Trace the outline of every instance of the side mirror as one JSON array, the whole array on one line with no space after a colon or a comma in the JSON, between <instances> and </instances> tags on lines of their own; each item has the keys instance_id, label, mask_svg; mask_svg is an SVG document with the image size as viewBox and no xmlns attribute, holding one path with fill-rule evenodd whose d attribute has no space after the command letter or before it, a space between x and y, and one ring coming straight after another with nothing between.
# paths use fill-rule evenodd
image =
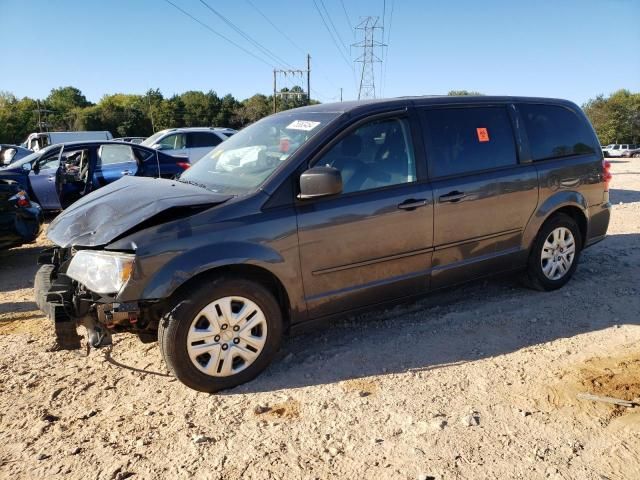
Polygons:
<instances>
[{"instance_id":1,"label":"side mirror","mask_svg":"<svg viewBox=\"0 0 640 480\"><path fill-rule=\"evenodd\" d=\"M314 167L302 173L300 180L300 194L298 198L303 199L309 199L335 195L341 193L343 188L342 179L340 171L332 167L326 166Z\"/></svg>"}]
</instances>

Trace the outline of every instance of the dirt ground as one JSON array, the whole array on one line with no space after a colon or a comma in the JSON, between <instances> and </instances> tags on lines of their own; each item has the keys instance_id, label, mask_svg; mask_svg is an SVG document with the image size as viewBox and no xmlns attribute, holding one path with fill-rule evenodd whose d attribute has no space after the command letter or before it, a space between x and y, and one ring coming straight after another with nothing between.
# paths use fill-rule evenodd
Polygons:
<instances>
[{"instance_id":1,"label":"dirt ground","mask_svg":"<svg viewBox=\"0 0 640 480\"><path fill-rule=\"evenodd\" d=\"M514 277L480 281L409 305L332 323L324 328L286 341L279 357L267 371L253 382L222 394L210 395L191 391L169 376L155 344L142 344L133 336L117 337L112 350L92 351L87 358L78 353L50 351L52 328L32 302L32 282L37 254L44 241L0 254L0 478L51 479L269 478L532 479L640 479L640 410L577 399L581 391L640 402L640 159L614 160L611 198L615 206L607 240L584 252L574 279L561 291L542 293L524 289Z\"/></svg>"}]
</instances>

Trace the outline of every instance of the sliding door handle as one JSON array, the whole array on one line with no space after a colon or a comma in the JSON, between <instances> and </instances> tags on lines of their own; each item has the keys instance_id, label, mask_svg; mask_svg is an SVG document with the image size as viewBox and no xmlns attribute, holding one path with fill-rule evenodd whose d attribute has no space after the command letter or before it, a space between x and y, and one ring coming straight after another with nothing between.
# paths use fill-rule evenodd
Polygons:
<instances>
[{"instance_id":1,"label":"sliding door handle","mask_svg":"<svg viewBox=\"0 0 640 480\"><path fill-rule=\"evenodd\" d=\"M461 200L467 196L465 193L457 191L453 191L439 197L439 201L442 203L453 202L457 202Z\"/></svg>"}]
</instances>

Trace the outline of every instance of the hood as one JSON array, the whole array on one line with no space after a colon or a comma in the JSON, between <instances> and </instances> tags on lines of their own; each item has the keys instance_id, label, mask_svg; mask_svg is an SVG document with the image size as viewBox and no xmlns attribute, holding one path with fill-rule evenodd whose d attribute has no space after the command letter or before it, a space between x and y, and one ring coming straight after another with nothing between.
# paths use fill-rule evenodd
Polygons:
<instances>
[{"instance_id":1,"label":"hood","mask_svg":"<svg viewBox=\"0 0 640 480\"><path fill-rule=\"evenodd\" d=\"M145 228L152 225L153 217L157 217L159 222L186 216L229 200L233 196L210 192L202 188L176 181L142 177L123 177L122 179L89 194L65 210L50 224L47 235L50 240L61 247L78 246L89 247L105 245L117 238L138 228ZM174 211L175 215L171 216L169 211Z\"/></svg>"}]
</instances>

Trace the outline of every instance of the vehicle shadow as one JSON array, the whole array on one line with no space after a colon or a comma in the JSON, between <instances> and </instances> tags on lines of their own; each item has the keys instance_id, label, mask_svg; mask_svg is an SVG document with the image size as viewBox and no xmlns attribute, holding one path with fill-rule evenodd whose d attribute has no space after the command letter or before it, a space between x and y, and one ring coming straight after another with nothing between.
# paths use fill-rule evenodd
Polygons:
<instances>
[{"instance_id":1,"label":"vehicle shadow","mask_svg":"<svg viewBox=\"0 0 640 480\"><path fill-rule=\"evenodd\" d=\"M37 260L40 253L46 247L33 245L0 251L0 276L4 280L6 275L8 281L0 282L0 292L6 292L20 289L33 287L33 283L35 274L38 269Z\"/></svg>"},{"instance_id":2,"label":"vehicle shadow","mask_svg":"<svg viewBox=\"0 0 640 480\"><path fill-rule=\"evenodd\" d=\"M610 189L609 192L610 201L612 204L640 202L640 191L636 190Z\"/></svg>"},{"instance_id":3,"label":"vehicle shadow","mask_svg":"<svg viewBox=\"0 0 640 480\"><path fill-rule=\"evenodd\" d=\"M333 383L370 376L434 370L451 365L491 358L559 339L572 337L622 325L640 325L640 271L637 267L640 260L640 234L614 235L584 252L573 280L563 288L553 292L539 292L526 289L513 277L479 281L432 295L417 302L387 310L333 322L304 335L286 339L279 356L267 370L253 381L222 394L231 395ZM621 285L619 278L627 279Z\"/></svg>"},{"instance_id":4,"label":"vehicle shadow","mask_svg":"<svg viewBox=\"0 0 640 480\"><path fill-rule=\"evenodd\" d=\"M32 301L18 301L14 302L9 302L0 304L0 314L24 312L39 311L37 305ZM38 314L28 318L36 318L41 316L44 314ZM23 315L20 319L26 319Z\"/></svg>"}]
</instances>

